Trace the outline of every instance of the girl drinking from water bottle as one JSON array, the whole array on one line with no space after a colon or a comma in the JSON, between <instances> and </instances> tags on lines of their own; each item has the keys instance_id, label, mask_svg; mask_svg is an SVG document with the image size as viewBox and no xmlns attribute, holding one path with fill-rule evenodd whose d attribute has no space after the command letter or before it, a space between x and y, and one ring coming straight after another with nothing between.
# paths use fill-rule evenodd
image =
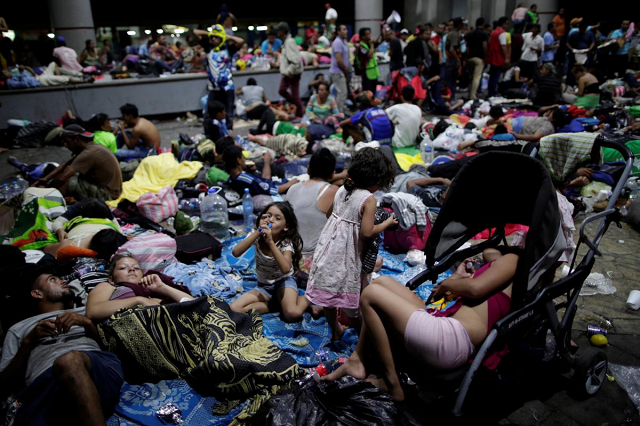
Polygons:
<instances>
[{"instance_id":1,"label":"girl drinking from water bottle","mask_svg":"<svg viewBox=\"0 0 640 426\"><path fill-rule=\"evenodd\" d=\"M308 302L303 297L299 298L297 285L293 277L294 269L299 264L302 247L302 241L298 231L298 223L290 202L275 202L268 205L257 219L257 228L252 231L233 249L232 254L237 257L243 254L253 245L255 249L256 272L258 283L256 288L242 295L230 305L232 310L243 313L255 308L261 314L278 309L270 302L275 302L279 305L284 319L290 321L298 320L309 306Z\"/></svg>"}]
</instances>

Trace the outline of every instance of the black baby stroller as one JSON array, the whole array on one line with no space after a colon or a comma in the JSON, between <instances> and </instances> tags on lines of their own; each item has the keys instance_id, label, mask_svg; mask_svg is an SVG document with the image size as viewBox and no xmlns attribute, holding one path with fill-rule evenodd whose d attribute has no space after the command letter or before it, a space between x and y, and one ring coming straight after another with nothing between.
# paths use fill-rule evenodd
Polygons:
<instances>
[{"instance_id":1,"label":"black baby stroller","mask_svg":"<svg viewBox=\"0 0 640 426\"><path fill-rule=\"evenodd\" d=\"M607 359L603 352L592 348L572 354L570 337L579 292L595 261L595 255L600 255L598 244L611 222L618 222L621 216L614 205L631 170L634 156L623 144L600 140L595 143L619 150L625 158L626 166L622 176L614 189L606 210L585 220L580 230L580 244L585 242L589 250L572 272L558 281L551 283L557 260L566 246L555 190L548 171L540 161L524 154L504 152L490 152L476 156L467 163L455 177L425 247L427 269L406 284L411 290L427 280L435 281L438 275L447 270L456 262L477 254L504 241L505 224L520 224L529 226L523 253L520 257L513 283L511 312L495 324L471 364L452 371L430 373L411 378L420 383L423 379L438 380L453 386L457 394L453 410L455 416L462 415L462 407L473 378L487 355L506 344L512 349L525 339L544 348L548 330L552 333L557 344L554 358L574 369L574 380L582 394L593 395L600 389L607 371ZM455 251L481 231L493 228L497 229L487 241L463 250ZM592 240L585 235L585 224L600 220L599 225ZM554 299L564 295L567 301L555 304ZM565 308L565 312L559 320L558 310Z\"/></svg>"}]
</instances>

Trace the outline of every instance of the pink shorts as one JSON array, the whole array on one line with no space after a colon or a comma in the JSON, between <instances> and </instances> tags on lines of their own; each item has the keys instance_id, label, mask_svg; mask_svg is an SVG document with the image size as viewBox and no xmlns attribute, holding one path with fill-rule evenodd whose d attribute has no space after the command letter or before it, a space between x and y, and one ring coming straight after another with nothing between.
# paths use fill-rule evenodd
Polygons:
<instances>
[{"instance_id":1,"label":"pink shorts","mask_svg":"<svg viewBox=\"0 0 640 426\"><path fill-rule=\"evenodd\" d=\"M411 355L437 369L452 369L460 366L467 362L473 354L475 350L464 327L458 320L448 317L435 317L421 309L413 313L408 320L404 334L405 346Z\"/></svg>"}]
</instances>

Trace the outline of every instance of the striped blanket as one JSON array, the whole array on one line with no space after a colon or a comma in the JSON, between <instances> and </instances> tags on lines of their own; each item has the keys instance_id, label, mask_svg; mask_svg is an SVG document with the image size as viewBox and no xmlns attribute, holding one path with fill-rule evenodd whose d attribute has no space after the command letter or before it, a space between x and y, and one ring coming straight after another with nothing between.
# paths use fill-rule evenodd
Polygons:
<instances>
[{"instance_id":1,"label":"striped blanket","mask_svg":"<svg viewBox=\"0 0 640 426\"><path fill-rule=\"evenodd\" d=\"M598 134L585 132L567 133L553 134L540 139L539 155L545 165L549 171L554 182L561 185L566 184L575 174L578 168L588 164L601 164L602 154L601 152L592 159L592 151L594 142Z\"/></svg>"}]
</instances>

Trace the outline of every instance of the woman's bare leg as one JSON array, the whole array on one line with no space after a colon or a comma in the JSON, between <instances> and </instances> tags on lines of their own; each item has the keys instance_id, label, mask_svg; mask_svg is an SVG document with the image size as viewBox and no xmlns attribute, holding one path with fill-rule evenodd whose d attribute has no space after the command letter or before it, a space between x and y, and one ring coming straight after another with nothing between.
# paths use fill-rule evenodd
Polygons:
<instances>
[{"instance_id":1,"label":"woman's bare leg","mask_svg":"<svg viewBox=\"0 0 640 426\"><path fill-rule=\"evenodd\" d=\"M334 380L345 375L350 375L362 379L366 376L366 370L363 362L368 341L372 343L377 357L384 368L384 380L393 399L399 401L405 399L396 370L389 337L390 332L403 339L405 329L410 316L417 310L415 303L410 303L401 296L378 282L378 285L370 285L363 292L361 298L361 311L364 322L358 344L353 354L346 363L331 374L326 376L326 380ZM388 281L386 285L393 286Z\"/></svg>"},{"instance_id":2,"label":"woman's bare leg","mask_svg":"<svg viewBox=\"0 0 640 426\"><path fill-rule=\"evenodd\" d=\"M404 298L389 289L379 285L374 285L365 289L361 298L361 312L372 342L380 362L384 369L384 379L388 387L391 397L396 401L404 401L404 393L397 374L389 335L393 333L402 339L409 319L416 310L416 306L412 303L408 303Z\"/></svg>"},{"instance_id":3,"label":"woman's bare leg","mask_svg":"<svg viewBox=\"0 0 640 426\"><path fill-rule=\"evenodd\" d=\"M368 343L367 333L365 324L363 324L360 333L358 342L356 348L348 360L341 366L332 373L323 377L322 380L327 381L332 381L344 376L351 376L361 380L366 378L366 371L364 363L365 349Z\"/></svg>"},{"instance_id":4,"label":"woman's bare leg","mask_svg":"<svg viewBox=\"0 0 640 426\"><path fill-rule=\"evenodd\" d=\"M415 310L425 308L425 302L411 290L393 279L387 276L381 276L373 280L371 284L375 284L383 287L390 291L399 296L407 302L411 303Z\"/></svg>"}]
</instances>

